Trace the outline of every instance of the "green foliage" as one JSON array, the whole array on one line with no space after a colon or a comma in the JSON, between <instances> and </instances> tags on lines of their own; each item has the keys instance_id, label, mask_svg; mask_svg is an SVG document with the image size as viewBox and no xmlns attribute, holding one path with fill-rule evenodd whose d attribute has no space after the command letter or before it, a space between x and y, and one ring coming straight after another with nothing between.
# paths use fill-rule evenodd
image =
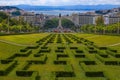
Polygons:
<instances>
[{"instance_id":1,"label":"green foliage","mask_svg":"<svg viewBox=\"0 0 120 80\"><path fill-rule=\"evenodd\" d=\"M44 38L42 37L49 35L46 33L42 33L40 34L30 34L18 35L14 35L4 36L0 36L0 40L2 40L15 43L22 44L29 44L27 45L35 44L36 41L42 38ZM13 28L14 28L14 27L13 26ZM19 30L19 29L18 28L18 30Z\"/></svg>"},{"instance_id":2,"label":"green foliage","mask_svg":"<svg viewBox=\"0 0 120 80\"><path fill-rule=\"evenodd\" d=\"M7 43L0 42L0 54L1 62L0 67L1 65L0 72L0 79L9 80L14 80L12 79L21 80L34 80L38 79L43 80L57 80L55 79L62 80L81 80L79 79L86 80L105 80L107 79L118 80L120 79L118 75L116 75L120 73L119 68L120 70L119 64L120 60L106 51L106 49L109 50L113 50L106 47L100 47L95 47L94 44L89 44L91 41L95 42L95 46L98 39L99 40L101 41L101 44L105 44L105 43L114 41L118 40L119 43L119 36L110 36L106 35L106 36L101 35L89 34L84 34L76 33L78 34L72 33L68 34L66 33L56 34L42 33L40 34L13 35L5 36L0 36L0 40L2 39L8 42L13 41L11 42L22 44L29 44L33 43L35 45L31 46L27 46L23 47L17 46L15 44ZM6 70L8 72L7 68L11 65L8 64L14 63L15 62L17 63L11 68L13 68L10 72L3 76L2 73L3 71L3 74ZM91 51L97 50L99 52L93 54L89 53L89 49ZM58 53L54 51L57 50L62 50L65 52ZM61 39L61 43L56 43L60 40L58 39ZM113 54L118 54L119 56L119 52L114 53L113 51ZM73 43L65 44L69 41ZM81 41L81 43L76 43L77 41ZM51 50L48 52L43 52L47 50ZM53 44L48 42L53 41ZM80 50L80 53L75 52ZM117 49L120 50L120 47ZM38 77L39 75L40 77L39 79ZM73 49L70 48L73 47ZM42 51L42 52L39 51L43 50ZM91 37L93 38L88 38ZM45 46L43 45L46 44Z\"/></svg>"},{"instance_id":3,"label":"green foliage","mask_svg":"<svg viewBox=\"0 0 120 80\"><path fill-rule=\"evenodd\" d=\"M102 34L106 34L104 33L109 34L120 34L120 22L116 23L107 25L105 25L102 23L100 24L99 22L98 25L88 25L90 24L86 25L85 25L81 27L81 31L89 33L94 33L94 32L96 28L96 32Z\"/></svg>"},{"instance_id":4,"label":"green foliage","mask_svg":"<svg viewBox=\"0 0 120 80\"><path fill-rule=\"evenodd\" d=\"M8 15L6 13L2 12L0 12L0 22L4 21L3 20L8 18Z\"/></svg>"},{"instance_id":5,"label":"green foliage","mask_svg":"<svg viewBox=\"0 0 120 80\"><path fill-rule=\"evenodd\" d=\"M20 51L18 50L24 47L22 47L13 45L5 43L0 42L0 46L1 44L0 49L0 56L1 54L0 58L2 59L7 58L12 55L16 52Z\"/></svg>"},{"instance_id":6,"label":"green foliage","mask_svg":"<svg viewBox=\"0 0 120 80\"><path fill-rule=\"evenodd\" d=\"M81 27L81 30L84 32L90 33L94 31L94 25L88 25L90 24L86 25L85 25Z\"/></svg>"},{"instance_id":7,"label":"green foliage","mask_svg":"<svg viewBox=\"0 0 120 80\"><path fill-rule=\"evenodd\" d=\"M62 18L62 26L65 28L71 28L75 25L74 24L73 22L69 20L64 18L63 20Z\"/></svg>"},{"instance_id":8,"label":"green foliage","mask_svg":"<svg viewBox=\"0 0 120 80\"><path fill-rule=\"evenodd\" d=\"M21 33L21 32L36 32L37 31L38 32L39 28L36 29L36 27L33 26L31 24L24 22L23 18L21 16L19 20L13 19L10 18L10 16L8 17L5 13L2 12L0 12L0 32L2 32L2 33L7 33L8 32L8 28L10 31L9 31L10 33ZM38 29L38 30L37 29Z\"/></svg>"},{"instance_id":9,"label":"green foliage","mask_svg":"<svg viewBox=\"0 0 120 80\"><path fill-rule=\"evenodd\" d=\"M48 20L46 21L44 27L48 29L49 28L56 28L58 26L59 20L54 18L55 19ZM62 18L62 26L65 28L71 28L75 25L74 24L73 22L69 20L64 18L63 20Z\"/></svg>"},{"instance_id":10,"label":"green foliage","mask_svg":"<svg viewBox=\"0 0 120 80\"><path fill-rule=\"evenodd\" d=\"M96 20L96 25L104 25L104 18L101 16L99 16Z\"/></svg>"},{"instance_id":11,"label":"green foliage","mask_svg":"<svg viewBox=\"0 0 120 80\"><path fill-rule=\"evenodd\" d=\"M14 11L16 12L12 12L13 17L14 16L18 16L21 15L21 12L19 11Z\"/></svg>"},{"instance_id":12,"label":"green foliage","mask_svg":"<svg viewBox=\"0 0 120 80\"><path fill-rule=\"evenodd\" d=\"M58 25L58 19L55 19L55 18L51 20L47 20L45 23L44 28L48 28L46 29L51 28L56 28Z\"/></svg>"}]
</instances>

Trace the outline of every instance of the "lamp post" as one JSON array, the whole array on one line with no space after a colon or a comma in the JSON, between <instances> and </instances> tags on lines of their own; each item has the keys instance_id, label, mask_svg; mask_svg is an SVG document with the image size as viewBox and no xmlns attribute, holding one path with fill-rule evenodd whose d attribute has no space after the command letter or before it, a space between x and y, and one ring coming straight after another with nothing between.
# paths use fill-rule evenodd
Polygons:
<instances>
[{"instance_id":1,"label":"lamp post","mask_svg":"<svg viewBox=\"0 0 120 80\"><path fill-rule=\"evenodd\" d=\"M22 18L23 17L19 16L19 21L20 23L19 27L20 25L20 34L22 31Z\"/></svg>"},{"instance_id":2,"label":"lamp post","mask_svg":"<svg viewBox=\"0 0 120 80\"><path fill-rule=\"evenodd\" d=\"M96 25L97 27L96 23L95 26L94 32L96 35Z\"/></svg>"},{"instance_id":3,"label":"lamp post","mask_svg":"<svg viewBox=\"0 0 120 80\"><path fill-rule=\"evenodd\" d=\"M118 17L118 28L117 26L118 30L117 28L117 34L119 34L120 32L119 21L120 23L119 19L119 15Z\"/></svg>"},{"instance_id":4,"label":"lamp post","mask_svg":"<svg viewBox=\"0 0 120 80\"><path fill-rule=\"evenodd\" d=\"M7 31L8 35L10 32L9 21L10 16L8 14L8 19L7 23L8 21L7 25L8 29Z\"/></svg>"},{"instance_id":5,"label":"lamp post","mask_svg":"<svg viewBox=\"0 0 120 80\"><path fill-rule=\"evenodd\" d=\"M94 32L96 35L96 31L97 21L96 21L98 17L95 16L94 21Z\"/></svg>"}]
</instances>

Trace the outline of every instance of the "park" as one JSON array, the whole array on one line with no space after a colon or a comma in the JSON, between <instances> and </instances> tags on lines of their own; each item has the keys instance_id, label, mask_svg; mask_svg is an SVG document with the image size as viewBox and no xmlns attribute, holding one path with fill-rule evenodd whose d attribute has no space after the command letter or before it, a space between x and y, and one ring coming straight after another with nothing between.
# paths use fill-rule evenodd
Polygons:
<instances>
[{"instance_id":1,"label":"park","mask_svg":"<svg viewBox=\"0 0 120 80\"><path fill-rule=\"evenodd\" d=\"M62 15L60 12L59 15L55 15L35 14L34 12L24 11L24 9L20 9L16 7L5 6L1 6L0 9L0 80L120 80L120 24L120 8L117 8L109 10L100 10L94 12L90 12L67 15ZM72 8L71 10L75 11ZM38 6L36 9L37 10ZM107 14L109 15L104 15Z\"/></svg>"},{"instance_id":2,"label":"park","mask_svg":"<svg viewBox=\"0 0 120 80\"><path fill-rule=\"evenodd\" d=\"M0 80L51 80L119 80L120 78L117 74L119 74L120 72L120 43L120 38L119 36L101 35L92 34L72 33L35 33L33 34L26 34L12 35L8 35L0 36L0 67Z\"/></svg>"}]
</instances>

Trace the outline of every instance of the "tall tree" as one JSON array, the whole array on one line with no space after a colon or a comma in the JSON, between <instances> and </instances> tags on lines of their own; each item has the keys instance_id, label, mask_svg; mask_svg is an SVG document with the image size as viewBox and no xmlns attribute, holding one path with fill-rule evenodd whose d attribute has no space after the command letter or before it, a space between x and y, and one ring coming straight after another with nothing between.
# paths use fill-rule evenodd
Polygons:
<instances>
[{"instance_id":1,"label":"tall tree","mask_svg":"<svg viewBox=\"0 0 120 80\"><path fill-rule=\"evenodd\" d=\"M101 27L102 31L102 33L105 32L103 28L104 26L105 28L104 24L104 20L103 16L99 16L99 18L98 16L95 22L96 22L95 28L95 32L96 34L96 30L100 28L97 28L97 26ZM99 32L101 32L100 30Z\"/></svg>"},{"instance_id":2,"label":"tall tree","mask_svg":"<svg viewBox=\"0 0 120 80\"><path fill-rule=\"evenodd\" d=\"M46 29L52 28L56 28L58 25L58 19L54 19L56 18L49 20L48 20L45 22L44 27Z\"/></svg>"},{"instance_id":3,"label":"tall tree","mask_svg":"<svg viewBox=\"0 0 120 80\"><path fill-rule=\"evenodd\" d=\"M73 22L67 19L63 18L62 21L62 26L65 28L71 28L75 26Z\"/></svg>"},{"instance_id":4,"label":"tall tree","mask_svg":"<svg viewBox=\"0 0 120 80\"><path fill-rule=\"evenodd\" d=\"M120 22L118 17L117 29L117 34L120 34Z\"/></svg>"},{"instance_id":5,"label":"tall tree","mask_svg":"<svg viewBox=\"0 0 120 80\"><path fill-rule=\"evenodd\" d=\"M0 12L0 22L4 21L3 20L8 18L8 15L6 13L2 12Z\"/></svg>"}]
</instances>

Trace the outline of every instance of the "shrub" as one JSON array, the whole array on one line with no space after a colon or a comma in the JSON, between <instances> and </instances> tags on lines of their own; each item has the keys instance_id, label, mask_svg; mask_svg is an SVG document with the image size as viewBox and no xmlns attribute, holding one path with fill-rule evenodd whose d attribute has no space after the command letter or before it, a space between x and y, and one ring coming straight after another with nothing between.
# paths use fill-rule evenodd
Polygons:
<instances>
[{"instance_id":1,"label":"shrub","mask_svg":"<svg viewBox=\"0 0 120 80\"><path fill-rule=\"evenodd\" d=\"M85 55L84 54L82 55L75 54L75 57L78 58L85 58Z\"/></svg>"},{"instance_id":2,"label":"shrub","mask_svg":"<svg viewBox=\"0 0 120 80\"><path fill-rule=\"evenodd\" d=\"M67 61L54 61L54 64L61 64L66 65L67 63Z\"/></svg>"},{"instance_id":3,"label":"shrub","mask_svg":"<svg viewBox=\"0 0 120 80\"><path fill-rule=\"evenodd\" d=\"M74 72L70 72L60 71L58 72L56 72L56 77L75 77L75 76Z\"/></svg>"},{"instance_id":4,"label":"shrub","mask_svg":"<svg viewBox=\"0 0 120 80\"><path fill-rule=\"evenodd\" d=\"M92 72L85 72L85 75L88 77L104 77L104 73L100 71L96 72L98 71L94 71Z\"/></svg>"}]
</instances>

